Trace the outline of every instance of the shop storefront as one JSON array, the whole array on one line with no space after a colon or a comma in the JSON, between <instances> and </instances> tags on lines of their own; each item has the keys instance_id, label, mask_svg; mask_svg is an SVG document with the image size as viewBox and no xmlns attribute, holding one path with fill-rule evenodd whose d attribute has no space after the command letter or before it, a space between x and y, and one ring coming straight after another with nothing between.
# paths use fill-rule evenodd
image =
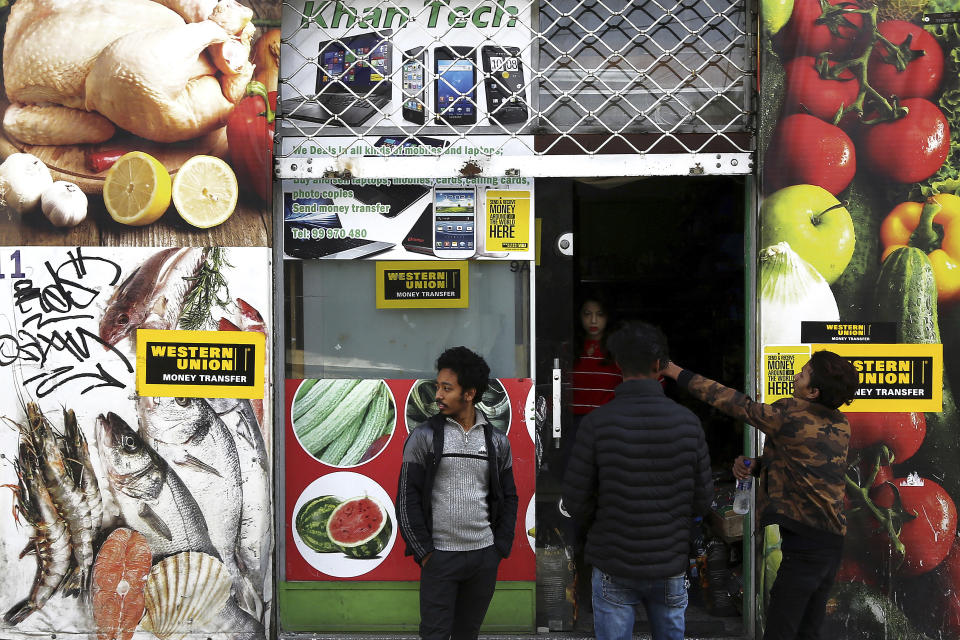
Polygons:
<instances>
[{"instance_id":1,"label":"shop storefront","mask_svg":"<svg viewBox=\"0 0 960 640\"><path fill-rule=\"evenodd\" d=\"M957 117L956 10L952 4L779 2L675 4L557 0L392 0L187 3L16 0L0 8L4 40L0 186L0 494L0 637L251 640L303 634L416 632L420 569L405 551L395 506L404 441L412 429L436 413L436 358L445 348L464 344L487 359L492 377L479 407L510 443L519 502L512 553L502 562L484 633L589 630L586 592L559 497L573 420L571 382L583 341L578 330L584 300L605 305L611 319L641 319L664 327L674 361L769 402L792 394L793 376L817 349L830 348L853 361L862 385L847 413L852 429L844 560L826 609L831 637L957 638L957 533L956 308ZM765 443L760 433L695 403L667 383L665 392L695 411L703 423L719 484L712 510L691 535L689 632L758 637L782 555L779 531L730 514L730 463L740 453L759 455Z\"/></svg>"}]
</instances>

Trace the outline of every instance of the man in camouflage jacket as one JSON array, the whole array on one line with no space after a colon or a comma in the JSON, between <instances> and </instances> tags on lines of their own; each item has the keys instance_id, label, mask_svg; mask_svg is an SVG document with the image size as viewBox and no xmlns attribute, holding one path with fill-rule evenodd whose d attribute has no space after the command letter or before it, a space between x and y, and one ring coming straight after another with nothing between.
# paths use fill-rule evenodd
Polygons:
<instances>
[{"instance_id":1,"label":"man in camouflage jacket","mask_svg":"<svg viewBox=\"0 0 960 640\"><path fill-rule=\"evenodd\" d=\"M818 351L795 377L793 396L768 405L754 401L745 395L670 363L661 374L674 379L694 396L731 416L754 426L767 436L762 458L747 467L741 455L734 464L734 474L741 479L753 473L759 475L757 503L760 524L781 526L783 560L771 594L764 640L817 639L824 617L828 593L839 567L846 526L844 503L846 461L850 437L850 426L838 407L853 400L859 377L849 361L829 351Z\"/></svg>"}]
</instances>

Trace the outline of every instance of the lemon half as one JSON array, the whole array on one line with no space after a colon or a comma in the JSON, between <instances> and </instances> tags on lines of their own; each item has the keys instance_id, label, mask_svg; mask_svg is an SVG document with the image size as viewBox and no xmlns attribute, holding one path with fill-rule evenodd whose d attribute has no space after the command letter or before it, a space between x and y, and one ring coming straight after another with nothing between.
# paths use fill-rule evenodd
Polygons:
<instances>
[{"instance_id":1,"label":"lemon half","mask_svg":"<svg viewBox=\"0 0 960 640\"><path fill-rule=\"evenodd\" d=\"M144 152L134 151L121 156L106 174L103 190L104 202L108 212L115 221L126 225L139 226L150 224L160 218L169 206L171 199L171 179L165 167L155 158Z\"/></svg>"},{"instance_id":2,"label":"lemon half","mask_svg":"<svg viewBox=\"0 0 960 640\"><path fill-rule=\"evenodd\" d=\"M230 166L220 158L203 155L199 155L191 158L178 170L173 181L172 198L177 211L186 222L197 228L209 228L222 223L230 217L235 209L238 197L238 185L236 176Z\"/></svg>"}]
</instances>

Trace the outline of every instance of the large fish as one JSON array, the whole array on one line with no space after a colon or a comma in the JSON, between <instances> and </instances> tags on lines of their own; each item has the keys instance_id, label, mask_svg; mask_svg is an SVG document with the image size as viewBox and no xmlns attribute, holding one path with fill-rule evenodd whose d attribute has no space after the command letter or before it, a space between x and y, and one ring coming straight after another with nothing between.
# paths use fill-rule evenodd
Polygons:
<instances>
[{"instance_id":1,"label":"large fish","mask_svg":"<svg viewBox=\"0 0 960 640\"><path fill-rule=\"evenodd\" d=\"M124 520L128 526L144 535L156 559L184 551L200 551L220 558L209 536L207 524L196 501L177 474L169 466L123 419L112 412L97 418L97 446Z\"/></svg>"},{"instance_id":2,"label":"large fish","mask_svg":"<svg viewBox=\"0 0 960 640\"><path fill-rule=\"evenodd\" d=\"M197 398L164 398L138 397L137 407L143 439L166 461L172 466L198 504L208 526L208 533L234 583L235 589L242 606L258 616L262 606L262 585L258 590L239 567L247 563L239 548L239 536L243 499L240 461L234 439L225 424L206 400Z\"/></svg>"},{"instance_id":3,"label":"large fish","mask_svg":"<svg viewBox=\"0 0 960 640\"><path fill-rule=\"evenodd\" d=\"M99 326L99 336L108 345L115 345L138 328L153 329L176 329L186 296L196 285L196 278L206 259L208 249L198 248L170 248L159 251L139 265L115 291L109 300Z\"/></svg>"}]
</instances>

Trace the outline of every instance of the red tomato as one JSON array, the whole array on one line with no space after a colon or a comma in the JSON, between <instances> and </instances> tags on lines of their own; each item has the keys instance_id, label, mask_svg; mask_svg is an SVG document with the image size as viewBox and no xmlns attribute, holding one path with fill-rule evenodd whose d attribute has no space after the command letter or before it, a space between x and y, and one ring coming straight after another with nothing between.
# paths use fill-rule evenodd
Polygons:
<instances>
[{"instance_id":1,"label":"red tomato","mask_svg":"<svg viewBox=\"0 0 960 640\"><path fill-rule=\"evenodd\" d=\"M856 170L856 157L853 142L842 129L808 114L794 114L782 119L777 126L765 156L765 163L762 170L764 183L770 192L795 184L810 184L817 185L836 195L848 186Z\"/></svg>"},{"instance_id":2,"label":"red tomato","mask_svg":"<svg viewBox=\"0 0 960 640\"><path fill-rule=\"evenodd\" d=\"M777 47L788 57L803 55L815 55L828 50L838 57L847 53L859 42L863 42L862 36L863 17L857 14L838 14L834 19L836 33L831 33L831 26L821 19L822 13L820 0L795 0L793 10L789 21L777 35ZM858 8L855 3L842 0L829 0L831 5L854 9Z\"/></svg>"},{"instance_id":3,"label":"red tomato","mask_svg":"<svg viewBox=\"0 0 960 640\"><path fill-rule=\"evenodd\" d=\"M936 93L942 78L944 67L943 53L936 39L921 26L901 20L892 20L879 23L877 31L895 45L902 45L909 39L909 49L915 58L907 62L906 66L901 72L896 65L896 51L891 52L890 47L882 40L878 40L871 54L868 69L868 80L871 87L885 96L896 96L902 99L917 97L931 99Z\"/></svg>"},{"instance_id":4,"label":"red tomato","mask_svg":"<svg viewBox=\"0 0 960 640\"><path fill-rule=\"evenodd\" d=\"M816 68L816 58L809 56L801 56L791 60L784 65L786 91L784 105L784 113L799 113L805 111L824 120L831 121L842 107L849 106L856 100L859 90L859 84L849 69L844 70L836 80L822 78Z\"/></svg>"},{"instance_id":5,"label":"red tomato","mask_svg":"<svg viewBox=\"0 0 960 640\"><path fill-rule=\"evenodd\" d=\"M898 571L901 575L914 576L926 573L934 569L947 557L957 533L957 514L954 502L941 486L929 479L923 479L923 486L904 486L904 478L897 478L892 481L899 493L905 513L917 516L913 519L903 522L899 537L905 548L904 560ZM879 507L888 508L893 505L893 493L880 492L875 489L870 496Z\"/></svg>"},{"instance_id":6,"label":"red tomato","mask_svg":"<svg viewBox=\"0 0 960 640\"><path fill-rule=\"evenodd\" d=\"M921 98L910 98L900 103L910 111L902 118L865 127L860 148L861 160L882 178L901 183L920 182L930 177L941 167L948 154L950 146L950 128L947 120L939 108L929 101Z\"/></svg>"},{"instance_id":7,"label":"red tomato","mask_svg":"<svg viewBox=\"0 0 960 640\"><path fill-rule=\"evenodd\" d=\"M918 450L925 436L926 426L924 413L915 412L909 413L890 412L886 413L844 413L851 427L850 449L860 449L878 444L886 444L894 455L894 462L898 463L906 461Z\"/></svg>"},{"instance_id":8,"label":"red tomato","mask_svg":"<svg viewBox=\"0 0 960 640\"><path fill-rule=\"evenodd\" d=\"M841 559L841 564L835 578L835 583L861 582L868 585L877 586L879 581L875 571L872 566L869 571L861 560L846 555Z\"/></svg>"},{"instance_id":9,"label":"red tomato","mask_svg":"<svg viewBox=\"0 0 960 640\"><path fill-rule=\"evenodd\" d=\"M947 558L936 570L937 579L940 584L943 597L940 608L943 612L943 619L942 623L944 630L948 632L950 638L960 637L960 597L957 596L960 589L960 539L954 538L953 544Z\"/></svg>"}]
</instances>

